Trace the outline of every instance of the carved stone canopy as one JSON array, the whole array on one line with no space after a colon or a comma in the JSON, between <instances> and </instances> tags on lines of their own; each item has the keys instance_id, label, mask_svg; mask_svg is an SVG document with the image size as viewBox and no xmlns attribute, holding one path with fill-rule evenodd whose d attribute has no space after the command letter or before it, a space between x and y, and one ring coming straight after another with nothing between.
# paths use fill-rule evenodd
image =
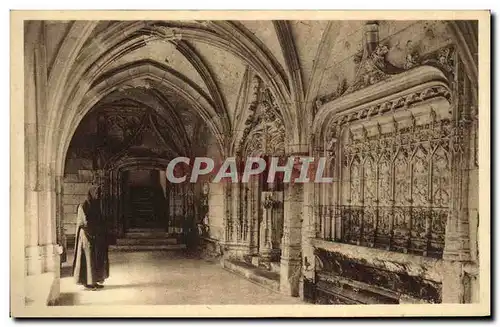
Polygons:
<instances>
[{"instance_id":1,"label":"carved stone canopy","mask_svg":"<svg viewBox=\"0 0 500 327\"><path fill-rule=\"evenodd\" d=\"M371 119L369 120L376 121L372 118L387 115L392 115L396 112L407 109L416 105L428 102L434 99L443 99L448 102L448 106L439 106L439 108L449 107L451 95L447 78L440 69L430 66L421 66L408 71L390 77L383 82L372 85L363 89L343 96L324 105L315 117L314 130L318 132L322 131L323 135L331 135L330 128L341 128L342 125L356 121Z\"/></svg>"},{"instance_id":2,"label":"carved stone canopy","mask_svg":"<svg viewBox=\"0 0 500 327\"><path fill-rule=\"evenodd\" d=\"M283 119L277 107L274 97L269 89L262 86L260 79L255 80L259 83L254 83L253 96L253 100L248 108L249 114L245 124L245 128L239 144L239 152L249 155L266 154L279 154L284 150L285 134Z\"/></svg>"}]
</instances>

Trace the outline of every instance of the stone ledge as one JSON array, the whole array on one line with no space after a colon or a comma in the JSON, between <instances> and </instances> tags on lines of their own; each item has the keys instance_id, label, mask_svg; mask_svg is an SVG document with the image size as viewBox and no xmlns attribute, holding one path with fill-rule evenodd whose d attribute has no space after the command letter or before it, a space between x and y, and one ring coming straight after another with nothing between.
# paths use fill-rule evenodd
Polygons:
<instances>
[{"instance_id":1,"label":"stone ledge","mask_svg":"<svg viewBox=\"0 0 500 327\"><path fill-rule=\"evenodd\" d=\"M249 280L275 292L280 292L280 275L277 273L262 270L252 265L247 263L229 259L224 259L220 261L224 268L232 272L242 276Z\"/></svg>"},{"instance_id":2,"label":"stone ledge","mask_svg":"<svg viewBox=\"0 0 500 327\"><path fill-rule=\"evenodd\" d=\"M341 253L347 256L364 260L369 264L391 271L400 272L404 272L411 276L419 276L437 282L442 282L443 278L443 272L445 269L443 260L390 251L379 249L342 243L327 241L320 239L312 239L312 246L323 249L327 251Z\"/></svg>"},{"instance_id":3,"label":"stone ledge","mask_svg":"<svg viewBox=\"0 0 500 327\"><path fill-rule=\"evenodd\" d=\"M214 243L220 243L220 240L214 238L208 237L201 237L202 240L207 242Z\"/></svg>"},{"instance_id":4,"label":"stone ledge","mask_svg":"<svg viewBox=\"0 0 500 327\"><path fill-rule=\"evenodd\" d=\"M25 304L28 306L45 306L52 305L56 300L59 294L59 280L54 272L42 273L44 274L25 276Z\"/></svg>"},{"instance_id":5,"label":"stone ledge","mask_svg":"<svg viewBox=\"0 0 500 327\"><path fill-rule=\"evenodd\" d=\"M125 251L123 252L130 251L156 251L183 250L187 248L186 244L122 244L118 245L109 245L109 251Z\"/></svg>"}]
</instances>

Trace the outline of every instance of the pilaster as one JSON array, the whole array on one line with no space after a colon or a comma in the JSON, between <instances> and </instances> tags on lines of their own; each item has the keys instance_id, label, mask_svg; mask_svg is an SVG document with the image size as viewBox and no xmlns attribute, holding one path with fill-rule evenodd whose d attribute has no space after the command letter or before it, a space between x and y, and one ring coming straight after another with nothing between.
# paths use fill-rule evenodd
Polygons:
<instances>
[{"instance_id":1,"label":"pilaster","mask_svg":"<svg viewBox=\"0 0 500 327\"><path fill-rule=\"evenodd\" d=\"M451 164L451 184L450 209L446 225L445 244L443 255L447 267L445 273L447 278L443 280L443 291L442 295L443 303L462 303L466 300L464 295L466 291L464 272L464 266L472 260L471 253L469 217L469 192L470 172L473 162L471 148L472 123L471 114L476 106L472 102L474 98L469 78L464 72L463 64L458 60L454 88L453 119L454 126L450 138ZM470 190L474 193L479 190Z\"/></svg>"},{"instance_id":2,"label":"pilaster","mask_svg":"<svg viewBox=\"0 0 500 327\"><path fill-rule=\"evenodd\" d=\"M303 215L302 224L302 235L301 239L302 247L302 263L303 267L302 274L300 281L299 293L301 298L304 299L303 288L303 280L306 279L313 281L315 276L314 272L315 270L315 263L314 248L312 245L312 240L316 235L316 228L315 223L316 219L315 212L315 189L317 185L313 183L305 183L304 188Z\"/></svg>"},{"instance_id":3,"label":"pilaster","mask_svg":"<svg viewBox=\"0 0 500 327\"><path fill-rule=\"evenodd\" d=\"M46 245L28 246L25 249L25 262L27 271L27 275L33 275L42 274L48 272L54 272L58 277L60 272L60 256L62 252L62 247L57 244L44 244Z\"/></svg>"},{"instance_id":4,"label":"pilaster","mask_svg":"<svg viewBox=\"0 0 500 327\"><path fill-rule=\"evenodd\" d=\"M302 233L304 192L304 184L300 183L295 183L291 183L285 184L284 205L284 228L283 233L280 278L280 291L284 294L294 296L300 296L300 283L302 272ZM307 156L306 152L292 154L292 156ZM303 149L307 146L297 146L295 148Z\"/></svg>"}]
</instances>

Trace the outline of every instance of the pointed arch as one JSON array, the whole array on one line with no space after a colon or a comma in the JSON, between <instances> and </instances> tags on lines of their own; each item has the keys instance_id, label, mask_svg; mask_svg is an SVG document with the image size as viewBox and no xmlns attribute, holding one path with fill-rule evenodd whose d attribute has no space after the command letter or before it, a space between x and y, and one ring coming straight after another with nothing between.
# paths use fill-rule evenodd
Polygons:
<instances>
[{"instance_id":1,"label":"pointed arch","mask_svg":"<svg viewBox=\"0 0 500 327\"><path fill-rule=\"evenodd\" d=\"M216 112L211 101L183 78L171 70L150 61L142 61L123 67L119 67L115 74L106 79L100 79L85 95L80 103L69 107L65 114L61 119L64 123L57 131L59 139L63 141L63 146L60 146L57 154L57 158L63 158L69 145L69 141L80 121L91 108L101 99L107 95L130 82L137 80L146 80L152 87L157 86L161 86L173 91L179 96L189 103L190 103L195 114L199 115L207 124L216 138L220 148L224 150L224 134L220 119ZM60 166L61 160L55 160L60 165L55 168L59 171L63 168Z\"/></svg>"}]
</instances>

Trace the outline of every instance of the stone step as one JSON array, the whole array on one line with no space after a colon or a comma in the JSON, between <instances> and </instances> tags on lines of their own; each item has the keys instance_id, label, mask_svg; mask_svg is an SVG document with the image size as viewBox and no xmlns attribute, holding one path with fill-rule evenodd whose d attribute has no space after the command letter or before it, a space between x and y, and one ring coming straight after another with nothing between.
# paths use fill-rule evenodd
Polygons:
<instances>
[{"instance_id":1,"label":"stone step","mask_svg":"<svg viewBox=\"0 0 500 327\"><path fill-rule=\"evenodd\" d=\"M237 274L241 275L250 280L255 282L260 285L279 293L280 275L274 272L264 270L256 267L251 264L244 262L229 259L225 259L220 262L224 268Z\"/></svg>"},{"instance_id":2,"label":"stone step","mask_svg":"<svg viewBox=\"0 0 500 327\"><path fill-rule=\"evenodd\" d=\"M154 239L158 238L163 239L172 238L176 238L176 237L162 228L129 228L125 233L123 238L154 238Z\"/></svg>"},{"instance_id":3,"label":"stone step","mask_svg":"<svg viewBox=\"0 0 500 327\"><path fill-rule=\"evenodd\" d=\"M140 244L142 245L110 245L109 248L110 251L158 251L177 250L181 250L186 249L186 244L173 244L151 245L144 245Z\"/></svg>"},{"instance_id":4,"label":"stone step","mask_svg":"<svg viewBox=\"0 0 500 327\"><path fill-rule=\"evenodd\" d=\"M170 237L168 238L161 238L157 237L159 238L120 238L116 240L116 245L153 245L176 244L178 243L177 238Z\"/></svg>"},{"instance_id":5,"label":"stone step","mask_svg":"<svg viewBox=\"0 0 500 327\"><path fill-rule=\"evenodd\" d=\"M148 239L146 238L159 239L173 238L173 235L167 232L163 231L161 232L127 232L125 233L123 238L143 238Z\"/></svg>"},{"instance_id":6,"label":"stone step","mask_svg":"<svg viewBox=\"0 0 500 327\"><path fill-rule=\"evenodd\" d=\"M280 262L266 262L265 264L270 270L268 271L279 274L281 269L281 267ZM251 256L250 261L251 259L251 265L252 265L257 268L261 269L265 269L267 268L263 267L264 263L261 262L261 258L258 256Z\"/></svg>"},{"instance_id":7,"label":"stone step","mask_svg":"<svg viewBox=\"0 0 500 327\"><path fill-rule=\"evenodd\" d=\"M165 230L164 228L146 227L142 227L138 228L131 228L127 229L127 232L165 232Z\"/></svg>"}]
</instances>

